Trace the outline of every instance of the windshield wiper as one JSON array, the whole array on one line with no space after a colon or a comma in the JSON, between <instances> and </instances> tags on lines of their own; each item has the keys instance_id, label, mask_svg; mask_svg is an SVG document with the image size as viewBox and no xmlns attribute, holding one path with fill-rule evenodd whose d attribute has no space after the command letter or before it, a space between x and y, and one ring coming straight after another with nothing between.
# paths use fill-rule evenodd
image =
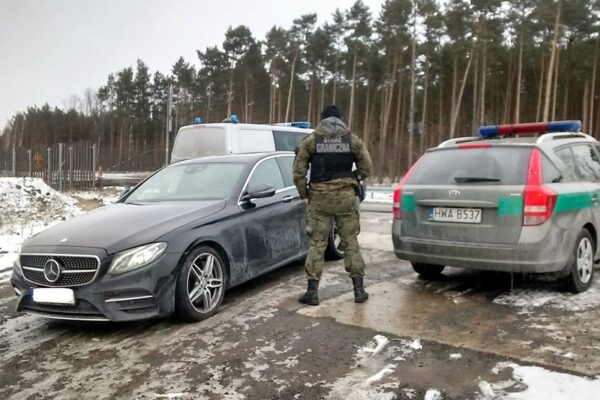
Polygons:
<instances>
[{"instance_id":1,"label":"windshield wiper","mask_svg":"<svg viewBox=\"0 0 600 400\"><path fill-rule=\"evenodd\" d=\"M473 177L455 177L454 180L458 183L462 183L481 182L500 182L500 178L488 177L480 177L477 176Z\"/></svg>"}]
</instances>

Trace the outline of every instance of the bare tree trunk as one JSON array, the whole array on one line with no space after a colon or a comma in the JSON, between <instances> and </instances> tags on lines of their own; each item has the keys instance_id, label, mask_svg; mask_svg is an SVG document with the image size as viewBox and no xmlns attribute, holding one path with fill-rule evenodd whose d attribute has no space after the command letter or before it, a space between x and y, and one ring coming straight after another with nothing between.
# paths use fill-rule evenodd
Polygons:
<instances>
[{"instance_id":1,"label":"bare tree trunk","mask_svg":"<svg viewBox=\"0 0 600 400\"><path fill-rule=\"evenodd\" d=\"M458 97L455 111L451 121L450 138L454 138L458 116L460 110L460 106L465 87L473 57L473 53L475 42L473 42L470 53L468 62L464 74L460 90ZM482 87L486 86L485 85L485 79L482 83ZM485 52L484 54L484 66L485 64ZM482 101L482 108L484 103Z\"/></svg>"},{"instance_id":2,"label":"bare tree trunk","mask_svg":"<svg viewBox=\"0 0 600 400\"><path fill-rule=\"evenodd\" d=\"M541 57L541 71L539 83L538 98L536 112L536 121L540 121L541 113L541 107L543 95L544 85L544 78L543 78L545 70L545 66L544 57Z\"/></svg>"},{"instance_id":3,"label":"bare tree trunk","mask_svg":"<svg viewBox=\"0 0 600 400\"><path fill-rule=\"evenodd\" d=\"M248 110L249 104L249 91L248 80L248 76L249 75L245 74L244 83L244 109L243 107L244 113L244 121L250 123L249 108Z\"/></svg>"},{"instance_id":4,"label":"bare tree trunk","mask_svg":"<svg viewBox=\"0 0 600 400\"><path fill-rule=\"evenodd\" d=\"M589 134L593 135L594 123L594 105L595 91L596 81L597 63L598 41L596 41L593 66L592 77L590 92L590 117L588 126L588 130Z\"/></svg>"},{"instance_id":5,"label":"bare tree trunk","mask_svg":"<svg viewBox=\"0 0 600 400\"><path fill-rule=\"evenodd\" d=\"M337 82L337 78L339 63L339 55L336 51L334 70L333 79L333 87L332 100L332 104L336 104L336 96Z\"/></svg>"},{"instance_id":6,"label":"bare tree trunk","mask_svg":"<svg viewBox=\"0 0 600 400\"><path fill-rule=\"evenodd\" d=\"M473 92L472 119L472 133L475 134L478 124L478 94L479 96L478 87L479 74L478 70L479 64L478 55L476 51L474 55L475 58L475 62Z\"/></svg>"},{"instance_id":7,"label":"bare tree trunk","mask_svg":"<svg viewBox=\"0 0 600 400\"><path fill-rule=\"evenodd\" d=\"M551 51L549 63L547 71L546 79L545 98L544 102L543 121L548 121L550 109L551 94L552 84L552 80L554 69L554 63L556 55L558 36L560 27L559 25L560 21L562 4L562 0L559 0L558 5L555 22L554 29L553 38L551 46Z\"/></svg>"},{"instance_id":8,"label":"bare tree trunk","mask_svg":"<svg viewBox=\"0 0 600 400\"><path fill-rule=\"evenodd\" d=\"M423 102L421 125L420 150L419 154L423 154L424 148L425 139L427 132L426 125L427 127L427 108L428 104L427 103L428 97L429 69L429 65L425 66L424 79Z\"/></svg>"},{"instance_id":9,"label":"bare tree trunk","mask_svg":"<svg viewBox=\"0 0 600 400\"><path fill-rule=\"evenodd\" d=\"M233 87L233 79L234 73L232 68L231 76L230 76L228 92L227 109L227 117L231 116L232 112L232 107Z\"/></svg>"},{"instance_id":10,"label":"bare tree trunk","mask_svg":"<svg viewBox=\"0 0 600 400\"><path fill-rule=\"evenodd\" d=\"M554 79L553 89L552 104L552 120L555 120L556 112L557 93L558 89L558 77L559 73L560 57L560 48L557 48L557 53L555 66Z\"/></svg>"},{"instance_id":11,"label":"bare tree trunk","mask_svg":"<svg viewBox=\"0 0 600 400\"><path fill-rule=\"evenodd\" d=\"M365 109L364 116L363 134L362 136L365 141L365 142L368 146L367 138L371 135L369 135L369 118L370 96L370 84L369 86L370 78L370 73L367 80L367 92Z\"/></svg>"},{"instance_id":12,"label":"bare tree trunk","mask_svg":"<svg viewBox=\"0 0 600 400\"><path fill-rule=\"evenodd\" d=\"M484 125L485 121L486 109L486 89L487 67L487 41L485 41L483 45L482 60L482 71L481 84L480 107L480 125ZM452 128L452 136L454 132ZM465 73L465 77L468 75ZM464 80L463 83L464 86Z\"/></svg>"},{"instance_id":13,"label":"bare tree trunk","mask_svg":"<svg viewBox=\"0 0 600 400\"><path fill-rule=\"evenodd\" d=\"M509 52L509 56L508 77L506 84L506 90L504 98L504 107L502 107L503 111L501 122L505 123L509 122L512 105L511 101L512 99L512 91L514 72L514 66L512 54L512 48ZM497 91L500 92L500 90Z\"/></svg>"},{"instance_id":14,"label":"bare tree trunk","mask_svg":"<svg viewBox=\"0 0 600 400\"><path fill-rule=\"evenodd\" d=\"M444 114L443 109L443 82L440 74L439 87L439 102L438 123L438 144L442 142L442 130L444 125L443 122L443 118Z\"/></svg>"},{"instance_id":15,"label":"bare tree trunk","mask_svg":"<svg viewBox=\"0 0 600 400\"><path fill-rule=\"evenodd\" d=\"M584 84L583 105L583 121L588 121L589 103L589 91L590 93L589 86L589 80L586 79ZM587 127L584 127L585 130L587 130Z\"/></svg>"},{"instance_id":16,"label":"bare tree trunk","mask_svg":"<svg viewBox=\"0 0 600 400\"><path fill-rule=\"evenodd\" d=\"M311 75L309 91L309 98L307 116L307 120L309 121L311 120L313 103L313 99L314 83L315 80L314 71L312 75Z\"/></svg>"},{"instance_id":17,"label":"bare tree trunk","mask_svg":"<svg viewBox=\"0 0 600 400\"><path fill-rule=\"evenodd\" d=\"M458 62L457 55L456 52L454 55L453 66L452 91L451 96L451 101L450 120L452 120L452 115L454 114L456 106L456 95L458 84Z\"/></svg>"},{"instance_id":18,"label":"bare tree trunk","mask_svg":"<svg viewBox=\"0 0 600 400\"><path fill-rule=\"evenodd\" d=\"M570 80L570 76L571 75L567 74L565 87L565 91L563 101L563 115L562 119L565 120L568 118L567 115L568 104L569 92Z\"/></svg>"},{"instance_id":19,"label":"bare tree trunk","mask_svg":"<svg viewBox=\"0 0 600 400\"><path fill-rule=\"evenodd\" d=\"M392 172L393 170L394 178L398 176L402 158L401 153L398 149L400 145L400 129L401 111L403 104L403 82L401 72L398 72L398 89L395 118L394 137L393 149L394 153L393 167Z\"/></svg>"},{"instance_id":20,"label":"bare tree trunk","mask_svg":"<svg viewBox=\"0 0 600 400\"><path fill-rule=\"evenodd\" d=\"M390 77L389 86L384 91L384 102L382 103L384 111L383 114L383 119L381 123L381 139L379 142L379 152L377 160L379 165L379 170L383 175L384 171L387 136L392 105L392 100L394 97L394 85L396 78L396 70L398 67L398 49L394 54L394 59L391 72L389 76ZM385 177L381 176L382 180Z\"/></svg>"},{"instance_id":21,"label":"bare tree trunk","mask_svg":"<svg viewBox=\"0 0 600 400\"><path fill-rule=\"evenodd\" d=\"M416 43L417 39L416 34L416 5L414 0L412 6L413 21L412 22L412 35L411 58L411 84L410 95L409 118L409 166L411 166L413 162L414 143L415 125L414 121L415 107L415 91L416 69Z\"/></svg>"},{"instance_id":22,"label":"bare tree trunk","mask_svg":"<svg viewBox=\"0 0 600 400\"><path fill-rule=\"evenodd\" d=\"M320 85L321 90L319 104L314 120L318 122L320 117L320 111L324 108L325 88L325 84L322 78L320 81Z\"/></svg>"},{"instance_id":23,"label":"bare tree trunk","mask_svg":"<svg viewBox=\"0 0 600 400\"><path fill-rule=\"evenodd\" d=\"M288 123L288 120L290 112L291 101L293 90L293 85L295 74L295 70L297 59L299 54L299 50L297 50L294 55L293 61L292 64L292 68L290 78L290 82L288 94L286 110L285 115L285 120L284 122Z\"/></svg>"},{"instance_id":24,"label":"bare tree trunk","mask_svg":"<svg viewBox=\"0 0 600 400\"><path fill-rule=\"evenodd\" d=\"M523 32L521 32L519 47L517 78L516 95L515 103L514 120L513 120L515 124L518 124L520 120L520 105L521 95L522 73L523 51Z\"/></svg>"},{"instance_id":25,"label":"bare tree trunk","mask_svg":"<svg viewBox=\"0 0 600 400\"><path fill-rule=\"evenodd\" d=\"M356 71L357 65L358 49L355 43L354 50L353 62L352 71L351 85L350 102L348 116L348 130L352 130L353 115L354 111L355 91L355 87Z\"/></svg>"}]
</instances>

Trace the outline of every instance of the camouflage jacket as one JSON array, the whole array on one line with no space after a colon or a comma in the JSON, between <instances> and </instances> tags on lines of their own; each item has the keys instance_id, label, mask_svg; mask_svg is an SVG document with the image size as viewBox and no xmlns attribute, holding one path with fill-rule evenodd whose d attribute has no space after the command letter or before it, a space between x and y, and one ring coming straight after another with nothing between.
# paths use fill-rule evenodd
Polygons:
<instances>
[{"instance_id":1,"label":"camouflage jacket","mask_svg":"<svg viewBox=\"0 0 600 400\"><path fill-rule=\"evenodd\" d=\"M315 135L323 135L333 137L345 136L348 132L347 127L341 119L334 117L330 117L321 121L315 131L304 138L299 147L294 161L293 170L293 175L294 183L302 199L307 198L309 185L307 175L309 169L311 157L315 152ZM363 179L367 178L371 174L372 168L372 162L366 147L360 138L356 135L352 133L351 144L351 148L359 176ZM352 178L341 178L326 182L314 183L310 184L310 189L320 191L338 190L357 186L357 181Z\"/></svg>"}]
</instances>

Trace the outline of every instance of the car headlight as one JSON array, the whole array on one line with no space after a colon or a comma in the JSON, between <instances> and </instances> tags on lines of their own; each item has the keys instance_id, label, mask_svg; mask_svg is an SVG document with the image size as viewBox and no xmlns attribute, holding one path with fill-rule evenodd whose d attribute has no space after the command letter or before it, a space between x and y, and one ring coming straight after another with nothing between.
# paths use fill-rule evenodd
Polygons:
<instances>
[{"instance_id":1,"label":"car headlight","mask_svg":"<svg viewBox=\"0 0 600 400\"><path fill-rule=\"evenodd\" d=\"M118 274L130 271L144 266L154 261L164 253L167 247L167 243L161 242L159 243L153 243L127 250L122 252L116 253L114 257L108 272L110 274Z\"/></svg>"}]
</instances>

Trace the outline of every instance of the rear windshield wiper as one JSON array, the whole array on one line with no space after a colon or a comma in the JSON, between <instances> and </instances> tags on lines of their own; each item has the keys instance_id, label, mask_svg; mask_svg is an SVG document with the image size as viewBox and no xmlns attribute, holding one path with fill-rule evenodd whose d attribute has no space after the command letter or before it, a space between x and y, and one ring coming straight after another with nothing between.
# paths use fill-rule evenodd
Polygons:
<instances>
[{"instance_id":1,"label":"rear windshield wiper","mask_svg":"<svg viewBox=\"0 0 600 400\"><path fill-rule=\"evenodd\" d=\"M454 180L458 183L482 182L500 182L500 178L486 177L475 176L473 177L455 177Z\"/></svg>"}]
</instances>

